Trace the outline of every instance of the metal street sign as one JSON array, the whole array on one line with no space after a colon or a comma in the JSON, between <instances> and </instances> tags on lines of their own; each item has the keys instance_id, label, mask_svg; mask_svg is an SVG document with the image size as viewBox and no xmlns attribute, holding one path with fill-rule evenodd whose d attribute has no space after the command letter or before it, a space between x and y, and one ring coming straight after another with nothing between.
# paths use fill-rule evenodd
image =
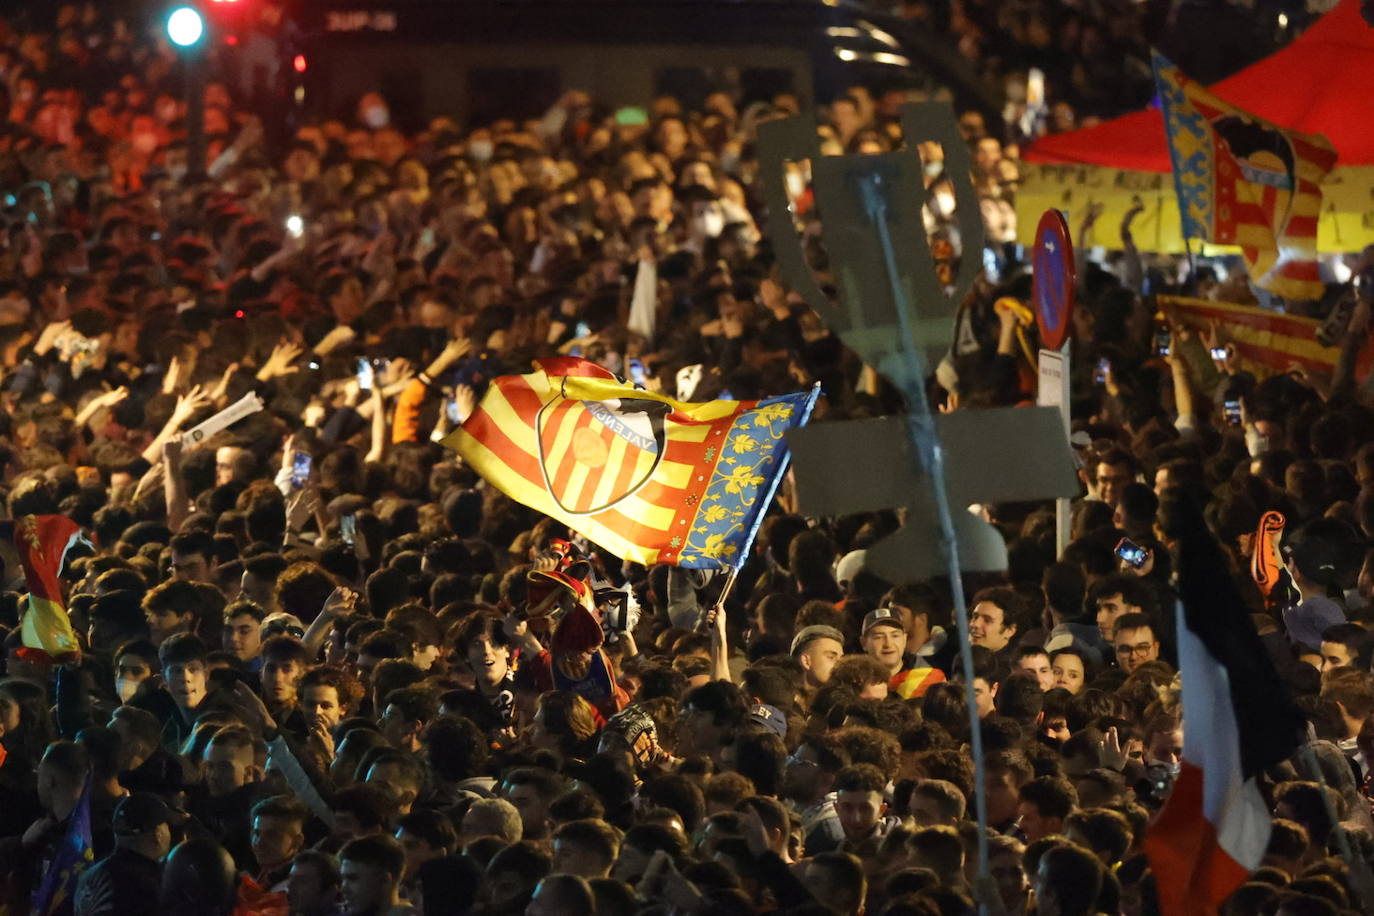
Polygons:
<instances>
[{"instance_id":1,"label":"metal street sign","mask_svg":"<svg viewBox=\"0 0 1374 916\"><path fill-rule=\"evenodd\" d=\"M1037 324L1043 347L1058 351L1071 332L1071 316L1075 301L1076 269L1068 225L1061 211L1051 208L1043 214L1037 228L1032 256L1033 278L1033 294Z\"/></svg>"}]
</instances>

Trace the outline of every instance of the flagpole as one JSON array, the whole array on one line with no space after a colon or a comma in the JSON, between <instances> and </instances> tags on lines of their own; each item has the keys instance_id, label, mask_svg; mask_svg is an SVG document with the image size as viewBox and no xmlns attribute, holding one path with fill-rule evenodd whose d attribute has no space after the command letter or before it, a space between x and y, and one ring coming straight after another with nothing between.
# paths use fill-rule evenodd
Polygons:
<instances>
[{"instance_id":1,"label":"flagpole","mask_svg":"<svg viewBox=\"0 0 1374 916\"><path fill-rule=\"evenodd\" d=\"M731 567L721 591L709 612L703 616L699 629L708 629L715 619L715 615L723 613L725 604L739 576L740 567Z\"/></svg>"},{"instance_id":2,"label":"flagpole","mask_svg":"<svg viewBox=\"0 0 1374 916\"><path fill-rule=\"evenodd\" d=\"M1193 254L1191 250L1190 239L1185 230L1182 236L1185 248L1185 251L1189 268L1189 276L1190 284L1195 284L1197 276ZM1194 285L1193 291L1195 294L1196 290Z\"/></svg>"}]
</instances>

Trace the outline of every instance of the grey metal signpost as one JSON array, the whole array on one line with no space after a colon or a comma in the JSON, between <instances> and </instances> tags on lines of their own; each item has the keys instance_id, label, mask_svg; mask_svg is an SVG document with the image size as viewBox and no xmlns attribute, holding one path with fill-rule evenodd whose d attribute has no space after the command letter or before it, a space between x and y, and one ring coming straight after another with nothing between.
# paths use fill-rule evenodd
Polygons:
<instances>
[{"instance_id":1,"label":"grey metal signpost","mask_svg":"<svg viewBox=\"0 0 1374 916\"><path fill-rule=\"evenodd\" d=\"M800 499L806 512L833 514L896 507L907 508L906 527L870 550L868 566L894 583L946 574L952 587L962 669L974 670L961 570L1006 568L1006 549L994 529L963 510L969 497L1023 499L1072 495L1077 482L1059 414L1051 408L969 411L938 417L930 410L925 388L930 364L947 350L958 305L982 269L983 225L971 182L969 152L947 105L906 105L901 116L907 151L878 155L821 157L813 121L801 117L762 124L759 141L769 213L769 232L785 280L866 363L885 376L904 394L908 410L903 424L897 418L816 424L789 435ZM916 143L938 141L960 202L957 215L963 254L953 289L947 292L935 271L922 216L926 195ZM783 174L786 163L810 160L816 201L839 294L837 303L824 294L807 267L792 219ZM988 824L982 772L982 743L971 675L964 678L975 767L975 809L980 829ZM981 437L986 444L998 436L1015 447L999 455L989 448L958 457L959 474L946 473L944 435L951 433L966 447ZM987 879L986 833L979 829L978 876ZM1011 460L1017 473L1002 474Z\"/></svg>"}]
</instances>

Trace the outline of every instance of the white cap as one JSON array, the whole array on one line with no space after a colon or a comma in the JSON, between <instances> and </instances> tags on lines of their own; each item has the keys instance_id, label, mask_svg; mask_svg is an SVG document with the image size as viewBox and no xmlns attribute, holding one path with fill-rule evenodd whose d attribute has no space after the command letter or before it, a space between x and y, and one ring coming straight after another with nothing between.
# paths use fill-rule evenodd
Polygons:
<instances>
[{"instance_id":1,"label":"white cap","mask_svg":"<svg viewBox=\"0 0 1374 916\"><path fill-rule=\"evenodd\" d=\"M852 581L860 570L864 568L866 556L866 550L861 549L852 551L839 558L835 564L834 573L836 581L842 585Z\"/></svg>"}]
</instances>

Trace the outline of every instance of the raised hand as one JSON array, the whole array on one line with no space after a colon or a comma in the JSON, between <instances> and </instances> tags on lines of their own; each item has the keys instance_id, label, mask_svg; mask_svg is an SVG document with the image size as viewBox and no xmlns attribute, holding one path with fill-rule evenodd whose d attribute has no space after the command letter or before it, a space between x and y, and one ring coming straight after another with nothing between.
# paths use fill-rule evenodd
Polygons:
<instances>
[{"instance_id":1,"label":"raised hand","mask_svg":"<svg viewBox=\"0 0 1374 916\"><path fill-rule=\"evenodd\" d=\"M216 386L212 391L210 397L212 401L218 403L226 396L229 384L232 379L234 374L240 368L238 362L229 364Z\"/></svg>"},{"instance_id":2,"label":"raised hand","mask_svg":"<svg viewBox=\"0 0 1374 916\"><path fill-rule=\"evenodd\" d=\"M1212 319L1201 334L1201 339L1210 352L1221 347L1222 335L1219 323L1216 319Z\"/></svg>"},{"instance_id":3,"label":"raised hand","mask_svg":"<svg viewBox=\"0 0 1374 916\"><path fill-rule=\"evenodd\" d=\"M1121 232L1124 236L1129 235L1131 225L1135 218L1145 210L1145 206L1141 198L1135 197L1130 208L1123 215L1121 226Z\"/></svg>"},{"instance_id":4,"label":"raised hand","mask_svg":"<svg viewBox=\"0 0 1374 916\"><path fill-rule=\"evenodd\" d=\"M46 354L55 344L60 337L71 330L72 325L70 321L61 321L48 324L40 334L34 345L34 353L40 356Z\"/></svg>"},{"instance_id":5,"label":"raised hand","mask_svg":"<svg viewBox=\"0 0 1374 916\"><path fill-rule=\"evenodd\" d=\"M197 385L184 395L178 396L177 403L172 415L173 425L178 427L187 421L199 410L210 404L211 400L209 395L203 391L202 386Z\"/></svg>"},{"instance_id":6,"label":"raised hand","mask_svg":"<svg viewBox=\"0 0 1374 916\"><path fill-rule=\"evenodd\" d=\"M257 374L258 380L266 382L278 376L293 374L300 370L298 366L292 365L303 351L301 347L295 344L287 342L281 342L275 346L271 354Z\"/></svg>"},{"instance_id":7,"label":"raised hand","mask_svg":"<svg viewBox=\"0 0 1374 916\"><path fill-rule=\"evenodd\" d=\"M288 530L295 532L301 531L306 523L319 507L320 502L318 493L314 485L308 485L294 492L288 500L287 509L287 522Z\"/></svg>"},{"instance_id":8,"label":"raised hand","mask_svg":"<svg viewBox=\"0 0 1374 916\"><path fill-rule=\"evenodd\" d=\"M294 458L296 450L295 443L295 434L287 435L283 446L281 466L283 470L291 470L294 465Z\"/></svg>"},{"instance_id":9,"label":"raised hand","mask_svg":"<svg viewBox=\"0 0 1374 916\"><path fill-rule=\"evenodd\" d=\"M322 608L320 613L335 616L342 614L350 613L355 609L358 596L357 592L343 587L338 587L329 595Z\"/></svg>"},{"instance_id":10,"label":"raised hand","mask_svg":"<svg viewBox=\"0 0 1374 916\"><path fill-rule=\"evenodd\" d=\"M472 349L472 342L465 338L456 338L449 341L443 350L431 363L427 368L426 373L430 378L434 378L448 369L469 353Z\"/></svg>"},{"instance_id":11,"label":"raised hand","mask_svg":"<svg viewBox=\"0 0 1374 916\"><path fill-rule=\"evenodd\" d=\"M329 729L317 719L310 724L308 738L316 744L323 752L326 758L332 762L335 757L336 751L334 739Z\"/></svg>"},{"instance_id":12,"label":"raised hand","mask_svg":"<svg viewBox=\"0 0 1374 916\"><path fill-rule=\"evenodd\" d=\"M277 732L277 724L262 699L245 683L241 681L234 685L234 695L237 702L238 710L245 718L247 724L261 734L267 735Z\"/></svg>"},{"instance_id":13,"label":"raised hand","mask_svg":"<svg viewBox=\"0 0 1374 916\"><path fill-rule=\"evenodd\" d=\"M472 342L466 338L456 338L448 342L440 357L447 359L450 363L458 361L472 351Z\"/></svg>"},{"instance_id":14,"label":"raised hand","mask_svg":"<svg viewBox=\"0 0 1374 916\"><path fill-rule=\"evenodd\" d=\"M1127 755L1120 743L1119 735L1116 726L1108 728L1100 744L1102 762L1105 767L1119 772L1124 768L1127 761Z\"/></svg>"},{"instance_id":15,"label":"raised hand","mask_svg":"<svg viewBox=\"0 0 1374 916\"><path fill-rule=\"evenodd\" d=\"M454 399L456 403L460 421L465 421L471 417L476 407L476 393L470 385L457 385L454 391Z\"/></svg>"},{"instance_id":16,"label":"raised hand","mask_svg":"<svg viewBox=\"0 0 1374 916\"><path fill-rule=\"evenodd\" d=\"M1090 202L1084 213L1084 217L1080 226L1080 233L1085 232L1092 227L1104 211L1105 207L1102 203L1095 201Z\"/></svg>"},{"instance_id":17,"label":"raised hand","mask_svg":"<svg viewBox=\"0 0 1374 916\"><path fill-rule=\"evenodd\" d=\"M302 418L304 425L312 429L317 428L324 422L327 416L327 411L325 405L318 400L312 400L307 406Z\"/></svg>"},{"instance_id":18,"label":"raised hand","mask_svg":"<svg viewBox=\"0 0 1374 916\"><path fill-rule=\"evenodd\" d=\"M129 390L125 385L120 387L106 392L98 396L94 401L102 407L112 407L124 401L129 395Z\"/></svg>"},{"instance_id":19,"label":"raised hand","mask_svg":"<svg viewBox=\"0 0 1374 916\"><path fill-rule=\"evenodd\" d=\"M416 375L415 370L410 361L404 358L397 358L391 360L380 372L378 378L382 386L388 388L406 383Z\"/></svg>"}]
</instances>

